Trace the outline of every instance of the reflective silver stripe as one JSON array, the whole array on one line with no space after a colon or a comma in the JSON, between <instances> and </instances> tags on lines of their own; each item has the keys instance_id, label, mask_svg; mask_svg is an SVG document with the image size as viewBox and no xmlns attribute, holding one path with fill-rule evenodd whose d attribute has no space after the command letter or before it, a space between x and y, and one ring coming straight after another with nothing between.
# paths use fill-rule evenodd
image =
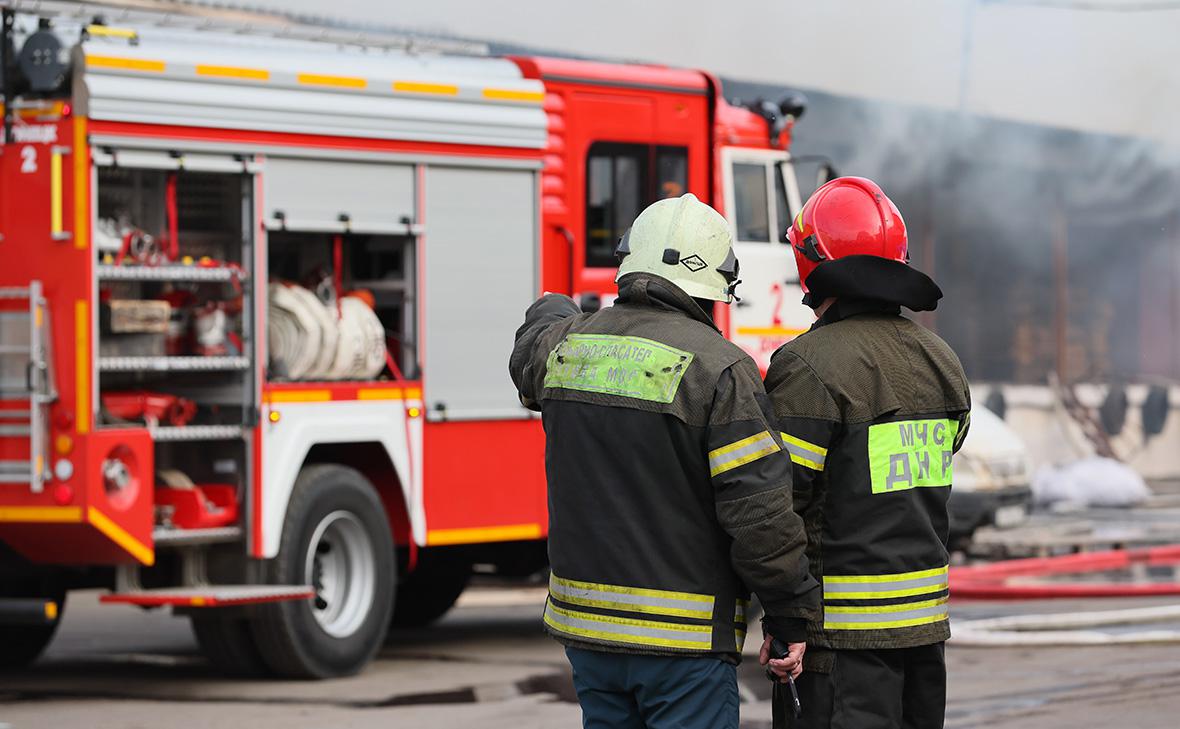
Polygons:
<instances>
[{"instance_id":1,"label":"reflective silver stripe","mask_svg":"<svg viewBox=\"0 0 1180 729\"><path fill-rule=\"evenodd\" d=\"M824 581L824 594L857 593L872 591L900 591L931 586L946 586L948 582L947 574L941 574L915 579L890 581L849 583Z\"/></svg>"},{"instance_id":2,"label":"reflective silver stripe","mask_svg":"<svg viewBox=\"0 0 1180 729\"><path fill-rule=\"evenodd\" d=\"M769 432L764 431L709 452L709 463L712 477L720 474L779 451L780 447Z\"/></svg>"},{"instance_id":3,"label":"reflective silver stripe","mask_svg":"<svg viewBox=\"0 0 1180 729\"><path fill-rule=\"evenodd\" d=\"M698 618L707 620L713 617L714 598L710 596L583 582L567 580L551 573L549 589L552 595L562 602L579 605L645 613Z\"/></svg>"},{"instance_id":4,"label":"reflective silver stripe","mask_svg":"<svg viewBox=\"0 0 1180 729\"><path fill-rule=\"evenodd\" d=\"M802 465L810 467L816 470L822 470L827 456L819 455L813 452L788 442L784 442L784 446L791 456L793 461Z\"/></svg>"},{"instance_id":5,"label":"reflective silver stripe","mask_svg":"<svg viewBox=\"0 0 1180 729\"><path fill-rule=\"evenodd\" d=\"M546 624L559 632L578 637L637 645L707 650L712 649L712 627L708 625L687 625L601 615L557 607L550 600L546 606L544 617Z\"/></svg>"},{"instance_id":6,"label":"reflective silver stripe","mask_svg":"<svg viewBox=\"0 0 1180 729\"><path fill-rule=\"evenodd\" d=\"M948 618L948 605L945 599L918 603L923 606L899 610L897 605L848 608L825 607L824 629L890 629L937 622Z\"/></svg>"},{"instance_id":7,"label":"reflective silver stripe","mask_svg":"<svg viewBox=\"0 0 1180 729\"><path fill-rule=\"evenodd\" d=\"M826 459L827 449L821 447L784 432L780 434L786 449L794 462L818 471L823 471Z\"/></svg>"},{"instance_id":8,"label":"reflective silver stripe","mask_svg":"<svg viewBox=\"0 0 1180 729\"><path fill-rule=\"evenodd\" d=\"M748 603L748 601L743 599L737 599L736 603L735 618L735 622L744 625L746 622L746 614Z\"/></svg>"}]
</instances>

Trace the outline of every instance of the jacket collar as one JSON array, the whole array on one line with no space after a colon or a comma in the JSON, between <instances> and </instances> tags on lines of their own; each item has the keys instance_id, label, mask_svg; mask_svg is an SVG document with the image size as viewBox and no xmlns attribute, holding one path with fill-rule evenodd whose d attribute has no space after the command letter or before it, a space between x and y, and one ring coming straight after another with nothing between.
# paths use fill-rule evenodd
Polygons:
<instances>
[{"instance_id":1,"label":"jacket collar","mask_svg":"<svg viewBox=\"0 0 1180 729\"><path fill-rule=\"evenodd\" d=\"M714 322L691 296L669 281L653 274L643 273L630 273L619 279L617 303L643 306L682 313L693 319L709 325L713 329L719 331Z\"/></svg>"},{"instance_id":2,"label":"jacket collar","mask_svg":"<svg viewBox=\"0 0 1180 729\"><path fill-rule=\"evenodd\" d=\"M900 305L889 302L871 299L845 298L838 298L813 325L810 330L856 316L867 314L880 314L900 316Z\"/></svg>"}]
</instances>

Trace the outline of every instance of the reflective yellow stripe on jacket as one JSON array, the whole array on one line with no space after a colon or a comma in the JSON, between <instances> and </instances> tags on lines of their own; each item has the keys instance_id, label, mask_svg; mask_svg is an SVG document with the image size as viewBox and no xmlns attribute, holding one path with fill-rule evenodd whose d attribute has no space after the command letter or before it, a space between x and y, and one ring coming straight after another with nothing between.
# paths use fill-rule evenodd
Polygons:
<instances>
[{"instance_id":1,"label":"reflective yellow stripe on jacket","mask_svg":"<svg viewBox=\"0 0 1180 729\"><path fill-rule=\"evenodd\" d=\"M551 573L550 594L543 620L554 632L592 642L608 642L641 647L672 648L702 651L741 651L745 633L746 600L738 599L734 607L735 645L714 646L714 610L716 599L710 595L569 580ZM624 616L618 612L633 614Z\"/></svg>"},{"instance_id":2,"label":"reflective yellow stripe on jacket","mask_svg":"<svg viewBox=\"0 0 1180 729\"><path fill-rule=\"evenodd\" d=\"M780 447L769 431L763 431L759 433L710 451L709 455L710 475L715 476L779 451Z\"/></svg>"},{"instance_id":3,"label":"reflective yellow stripe on jacket","mask_svg":"<svg viewBox=\"0 0 1180 729\"><path fill-rule=\"evenodd\" d=\"M947 595L943 594L948 590L949 566L937 568L903 573L880 575L827 575L823 576L824 628L828 630L863 630L901 628L948 620ZM883 600L892 600L887 604L879 604Z\"/></svg>"},{"instance_id":4,"label":"reflective yellow stripe on jacket","mask_svg":"<svg viewBox=\"0 0 1180 729\"><path fill-rule=\"evenodd\" d=\"M781 433L782 440L793 462L814 470L823 471L827 453L827 449L798 438L786 433Z\"/></svg>"},{"instance_id":5,"label":"reflective yellow stripe on jacket","mask_svg":"<svg viewBox=\"0 0 1180 729\"><path fill-rule=\"evenodd\" d=\"M708 625L684 624L625 618L560 608L548 601L544 616L545 623L561 632L577 637L643 646L683 648L709 651L712 646L712 627Z\"/></svg>"},{"instance_id":6,"label":"reflective yellow stripe on jacket","mask_svg":"<svg viewBox=\"0 0 1180 729\"><path fill-rule=\"evenodd\" d=\"M567 580L551 573L550 580L550 593L563 603L625 611L712 620L714 608L714 597L707 595L666 591Z\"/></svg>"}]
</instances>

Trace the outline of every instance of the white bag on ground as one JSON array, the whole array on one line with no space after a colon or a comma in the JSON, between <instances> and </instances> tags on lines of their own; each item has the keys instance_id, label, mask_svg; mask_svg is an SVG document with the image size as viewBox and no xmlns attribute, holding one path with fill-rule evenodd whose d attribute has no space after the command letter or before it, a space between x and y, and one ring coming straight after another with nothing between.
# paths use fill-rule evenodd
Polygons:
<instances>
[{"instance_id":1,"label":"white bag on ground","mask_svg":"<svg viewBox=\"0 0 1180 729\"><path fill-rule=\"evenodd\" d=\"M1035 474L1032 481L1034 499L1038 505L1048 505L1063 502L1092 507L1119 507L1136 505L1146 501L1152 494L1150 489L1140 475L1127 465L1109 458L1091 457L1058 467L1042 466Z\"/></svg>"}]
</instances>

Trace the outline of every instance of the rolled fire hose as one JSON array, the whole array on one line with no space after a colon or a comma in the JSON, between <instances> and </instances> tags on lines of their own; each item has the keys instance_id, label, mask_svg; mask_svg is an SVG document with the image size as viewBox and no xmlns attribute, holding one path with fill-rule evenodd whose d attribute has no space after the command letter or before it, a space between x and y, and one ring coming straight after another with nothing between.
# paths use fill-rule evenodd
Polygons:
<instances>
[{"instance_id":1,"label":"rolled fire hose","mask_svg":"<svg viewBox=\"0 0 1180 729\"><path fill-rule=\"evenodd\" d=\"M267 333L269 356L287 378L297 380L306 378L315 366L319 356L323 336L321 323L314 313L307 310L303 299L298 294L299 287L276 283L268 285L269 308Z\"/></svg>"},{"instance_id":2,"label":"rolled fire hose","mask_svg":"<svg viewBox=\"0 0 1180 729\"><path fill-rule=\"evenodd\" d=\"M331 375L333 379L370 379L378 375L385 366L385 331L376 314L360 299L346 295L339 302L341 317L339 323L339 342Z\"/></svg>"},{"instance_id":3,"label":"rolled fire hose","mask_svg":"<svg viewBox=\"0 0 1180 729\"><path fill-rule=\"evenodd\" d=\"M384 329L375 313L359 299L345 296L340 302L340 319L336 317L335 307L323 304L310 290L294 285L272 283L269 287L268 345L270 358L285 377L294 380L325 379L370 379L378 375L384 367L385 337Z\"/></svg>"}]
</instances>

